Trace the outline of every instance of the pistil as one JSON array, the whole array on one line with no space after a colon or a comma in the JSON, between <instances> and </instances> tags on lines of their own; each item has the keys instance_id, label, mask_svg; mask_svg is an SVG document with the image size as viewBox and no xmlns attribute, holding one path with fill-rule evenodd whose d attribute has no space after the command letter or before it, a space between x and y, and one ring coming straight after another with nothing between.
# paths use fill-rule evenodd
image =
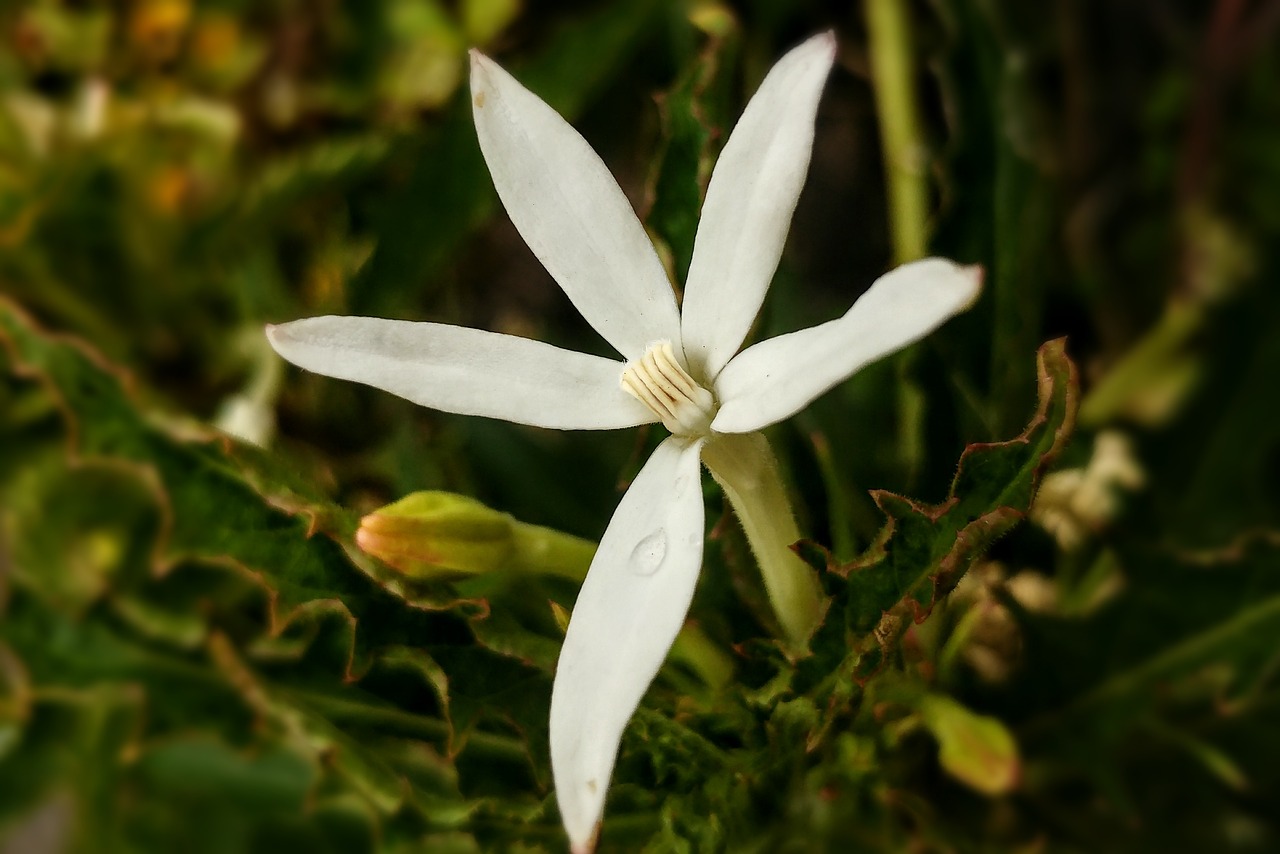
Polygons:
<instances>
[{"instance_id":1,"label":"pistil","mask_svg":"<svg viewBox=\"0 0 1280 854\"><path fill-rule=\"evenodd\" d=\"M695 381L677 359L671 343L664 340L652 344L641 358L628 363L622 373L620 383L622 388L647 405L673 434L687 436L707 436L717 406L713 394Z\"/></svg>"}]
</instances>

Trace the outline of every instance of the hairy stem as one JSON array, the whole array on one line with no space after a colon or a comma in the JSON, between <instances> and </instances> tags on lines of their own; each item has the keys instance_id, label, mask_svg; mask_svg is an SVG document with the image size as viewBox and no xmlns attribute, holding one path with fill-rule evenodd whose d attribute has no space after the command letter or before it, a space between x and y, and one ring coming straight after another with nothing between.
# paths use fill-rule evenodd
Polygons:
<instances>
[{"instance_id":1,"label":"hairy stem","mask_svg":"<svg viewBox=\"0 0 1280 854\"><path fill-rule=\"evenodd\" d=\"M704 445L702 460L728 497L761 569L766 589L786 640L797 654L807 650L809 640L821 621L826 605L816 572L789 547L801 538L774 455L762 433L745 434L717 434Z\"/></svg>"}]
</instances>

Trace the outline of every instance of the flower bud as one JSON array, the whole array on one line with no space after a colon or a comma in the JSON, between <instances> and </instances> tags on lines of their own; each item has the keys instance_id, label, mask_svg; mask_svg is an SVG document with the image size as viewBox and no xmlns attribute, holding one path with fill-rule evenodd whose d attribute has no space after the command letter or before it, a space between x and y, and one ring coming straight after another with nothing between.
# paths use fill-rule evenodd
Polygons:
<instances>
[{"instance_id":1,"label":"flower bud","mask_svg":"<svg viewBox=\"0 0 1280 854\"><path fill-rule=\"evenodd\" d=\"M441 491L424 491L411 494L364 517L356 536L358 547L411 577L427 577L449 572L479 574L502 568L512 560L515 540L515 520L509 515L492 509L469 497Z\"/></svg>"},{"instance_id":2,"label":"flower bud","mask_svg":"<svg viewBox=\"0 0 1280 854\"><path fill-rule=\"evenodd\" d=\"M594 543L553 529L525 523L465 496L441 491L415 492L364 517L355 538L359 548L410 577L429 578L449 574L479 574L499 570L563 577L581 584L597 548Z\"/></svg>"}]
</instances>

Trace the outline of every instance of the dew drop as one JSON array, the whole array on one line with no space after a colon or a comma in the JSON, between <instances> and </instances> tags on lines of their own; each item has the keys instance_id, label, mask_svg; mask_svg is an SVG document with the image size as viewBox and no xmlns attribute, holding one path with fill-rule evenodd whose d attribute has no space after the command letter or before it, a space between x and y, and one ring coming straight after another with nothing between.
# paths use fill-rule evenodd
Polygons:
<instances>
[{"instance_id":1,"label":"dew drop","mask_svg":"<svg viewBox=\"0 0 1280 854\"><path fill-rule=\"evenodd\" d=\"M628 566L634 574L644 576L653 575L661 566L666 555L667 543L667 535L665 529L659 529L639 541L631 553Z\"/></svg>"}]
</instances>

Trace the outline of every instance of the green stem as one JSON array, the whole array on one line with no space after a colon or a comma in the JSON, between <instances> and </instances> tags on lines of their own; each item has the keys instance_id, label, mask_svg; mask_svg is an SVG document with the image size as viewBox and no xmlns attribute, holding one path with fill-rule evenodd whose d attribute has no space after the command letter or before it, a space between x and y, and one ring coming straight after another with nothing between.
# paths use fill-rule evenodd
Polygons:
<instances>
[{"instance_id":1,"label":"green stem","mask_svg":"<svg viewBox=\"0 0 1280 854\"><path fill-rule=\"evenodd\" d=\"M766 589L786 639L796 653L806 652L810 638L821 622L826 605L816 571L789 548L801 538L774 455L762 433L745 434L715 434L703 447L702 460L729 499L760 567Z\"/></svg>"},{"instance_id":2,"label":"green stem","mask_svg":"<svg viewBox=\"0 0 1280 854\"><path fill-rule=\"evenodd\" d=\"M585 578L597 547L596 543L553 529L513 520L512 527L513 546L512 561L520 570L532 573L556 576L580 582Z\"/></svg>"},{"instance_id":3,"label":"green stem","mask_svg":"<svg viewBox=\"0 0 1280 854\"><path fill-rule=\"evenodd\" d=\"M927 245L928 187L926 171L926 153L914 78L915 63L908 4L898 0L866 0L866 14L873 87L878 107L881 141L884 154L891 230L896 262L900 264L924 257Z\"/></svg>"},{"instance_id":4,"label":"green stem","mask_svg":"<svg viewBox=\"0 0 1280 854\"><path fill-rule=\"evenodd\" d=\"M927 252L929 195L926 151L915 82L915 62L909 5L901 0L866 0L866 18L872 84L876 99L886 178L891 237L896 265L923 258ZM899 456L911 482L923 467L925 451L923 431L925 396L911 378L915 355L911 348L896 358L898 381L898 415L901 422Z\"/></svg>"},{"instance_id":5,"label":"green stem","mask_svg":"<svg viewBox=\"0 0 1280 854\"><path fill-rule=\"evenodd\" d=\"M733 681L735 665L734 659L703 631L697 623L690 621L685 624L676 639L669 654L669 660L683 664L695 673L703 684L715 691L722 690Z\"/></svg>"},{"instance_id":6,"label":"green stem","mask_svg":"<svg viewBox=\"0 0 1280 854\"><path fill-rule=\"evenodd\" d=\"M1082 427L1096 428L1123 417L1150 424L1159 424L1173 412L1197 379L1199 368L1194 359L1188 355L1188 345L1205 325L1206 313L1200 305L1175 301L1169 305L1156 325L1103 376L1097 382L1080 405L1079 420Z\"/></svg>"},{"instance_id":7,"label":"green stem","mask_svg":"<svg viewBox=\"0 0 1280 854\"><path fill-rule=\"evenodd\" d=\"M386 706L374 705L370 702L331 695L318 691L295 688L280 689L280 695L298 705L302 705L339 727L358 726L396 734L410 734L417 737L438 740L446 745L452 734L452 729L447 721ZM519 740L508 736L473 730L466 735L467 749L493 757L518 762L526 762L528 758L527 750Z\"/></svg>"}]
</instances>

